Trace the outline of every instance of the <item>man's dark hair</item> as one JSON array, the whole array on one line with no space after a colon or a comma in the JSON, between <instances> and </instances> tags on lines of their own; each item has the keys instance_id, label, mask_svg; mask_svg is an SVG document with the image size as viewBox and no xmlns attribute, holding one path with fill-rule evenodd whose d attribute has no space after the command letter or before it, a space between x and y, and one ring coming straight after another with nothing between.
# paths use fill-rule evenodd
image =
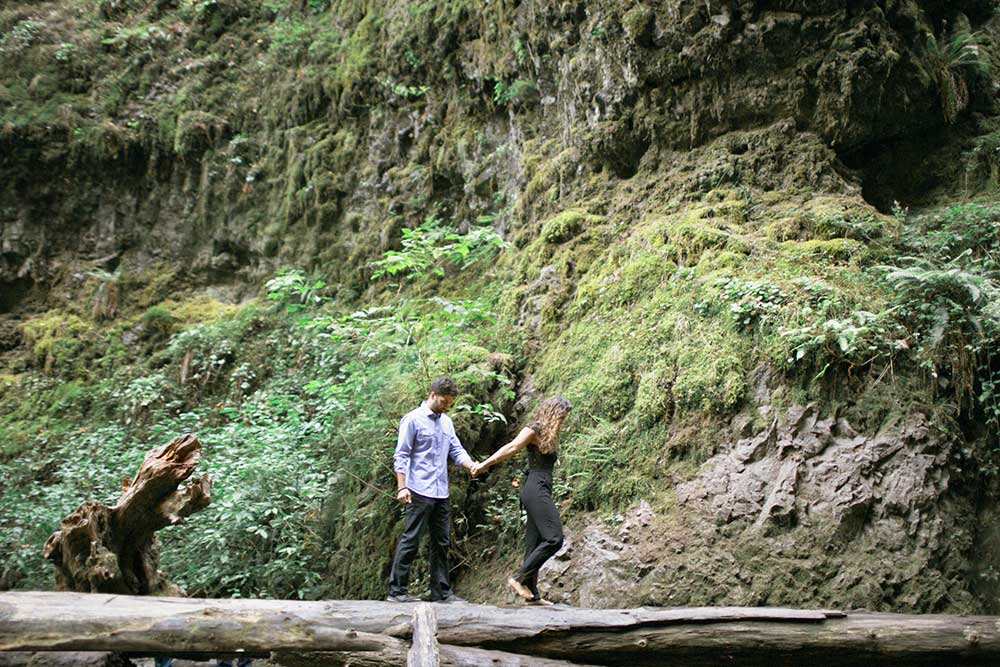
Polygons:
<instances>
[{"instance_id":1,"label":"man's dark hair","mask_svg":"<svg viewBox=\"0 0 1000 667\"><path fill-rule=\"evenodd\" d=\"M457 386L453 380L447 377L442 376L433 380L430 385L430 393L432 393L443 396L457 396L458 392Z\"/></svg>"}]
</instances>

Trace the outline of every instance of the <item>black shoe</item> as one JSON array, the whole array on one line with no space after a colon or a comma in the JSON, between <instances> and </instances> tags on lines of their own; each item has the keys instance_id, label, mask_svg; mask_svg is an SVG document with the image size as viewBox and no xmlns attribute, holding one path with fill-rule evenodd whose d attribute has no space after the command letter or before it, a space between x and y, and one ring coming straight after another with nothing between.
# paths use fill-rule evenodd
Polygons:
<instances>
[{"instance_id":1,"label":"black shoe","mask_svg":"<svg viewBox=\"0 0 1000 667\"><path fill-rule=\"evenodd\" d=\"M433 600L434 602L450 604L457 603L467 603L469 602L465 599L452 593L445 597L435 600Z\"/></svg>"},{"instance_id":2,"label":"black shoe","mask_svg":"<svg viewBox=\"0 0 1000 667\"><path fill-rule=\"evenodd\" d=\"M419 602L420 600L419 598L405 593L401 594L387 596L386 601L400 603L406 603Z\"/></svg>"}]
</instances>

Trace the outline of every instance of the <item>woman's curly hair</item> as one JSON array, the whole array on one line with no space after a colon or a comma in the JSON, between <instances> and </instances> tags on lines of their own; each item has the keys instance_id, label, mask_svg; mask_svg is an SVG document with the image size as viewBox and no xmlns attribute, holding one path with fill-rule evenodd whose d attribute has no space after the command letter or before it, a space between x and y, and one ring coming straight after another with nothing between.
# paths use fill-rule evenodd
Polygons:
<instances>
[{"instance_id":1,"label":"woman's curly hair","mask_svg":"<svg viewBox=\"0 0 1000 667\"><path fill-rule=\"evenodd\" d=\"M540 452L547 454L554 452L558 449L560 427L567 414L572 408L571 401L558 395L544 400L539 407L530 423L532 427L537 426L538 442L537 446Z\"/></svg>"}]
</instances>

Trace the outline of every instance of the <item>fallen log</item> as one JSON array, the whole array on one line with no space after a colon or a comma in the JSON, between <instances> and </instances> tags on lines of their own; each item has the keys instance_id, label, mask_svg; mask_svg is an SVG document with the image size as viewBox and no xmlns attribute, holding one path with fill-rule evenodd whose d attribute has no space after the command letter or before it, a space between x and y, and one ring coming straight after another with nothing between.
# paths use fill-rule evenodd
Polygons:
<instances>
[{"instance_id":1,"label":"fallen log","mask_svg":"<svg viewBox=\"0 0 1000 667\"><path fill-rule=\"evenodd\" d=\"M402 640L390 638L397 644L385 648L378 652L338 652L272 653L271 661L284 667L400 667L405 665L410 648L408 644ZM445 667L589 667L583 663L558 660L491 650L440 644L439 649L440 666Z\"/></svg>"},{"instance_id":2,"label":"fallen log","mask_svg":"<svg viewBox=\"0 0 1000 667\"><path fill-rule=\"evenodd\" d=\"M433 608L428 604L419 604L413 612L411 647L407 655L406 667L441 667L440 654L437 639L437 623Z\"/></svg>"},{"instance_id":3,"label":"fallen log","mask_svg":"<svg viewBox=\"0 0 1000 667\"><path fill-rule=\"evenodd\" d=\"M497 608L482 604L434 605L443 659L449 644L551 659L604 665L713 664L733 660L749 664L792 664L814 659L825 665L855 665L873 661L886 665L945 664L1000 665L1000 624L997 617L971 617L834 612L769 608L697 608L598 610L564 607ZM113 650L138 654L307 652L339 651L370 653L394 646L385 636L408 639L414 606L375 601L216 600L27 592L0 593L0 651Z\"/></svg>"},{"instance_id":4,"label":"fallen log","mask_svg":"<svg viewBox=\"0 0 1000 667\"><path fill-rule=\"evenodd\" d=\"M112 507L91 501L85 502L62 521L59 529L46 541L42 555L56 566L57 589L96 593L149 594L179 594L180 590L166 579L158 569L159 554L155 534L161 528L179 523L186 517L208 506L210 499L211 482L206 474L180 490L178 485L190 476L200 457L200 442L191 434L175 438L165 445L148 453L134 478L124 481L122 497Z\"/></svg>"},{"instance_id":5,"label":"fallen log","mask_svg":"<svg viewBox=\"0 0 1000 667\"><path fill-rule=\"evenodd\" d=\"M134 667L130 661L114 653L102 652L44 652L40 653L4 652L0 655L0 667Z\"/></svg>"}]
</instances>

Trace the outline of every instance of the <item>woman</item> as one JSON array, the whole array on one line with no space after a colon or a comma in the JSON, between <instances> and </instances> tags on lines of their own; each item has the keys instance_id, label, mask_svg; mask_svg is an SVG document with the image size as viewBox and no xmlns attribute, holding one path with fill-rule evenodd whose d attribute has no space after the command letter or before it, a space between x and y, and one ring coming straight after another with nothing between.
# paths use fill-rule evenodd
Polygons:
<instances>
[{"instance_id":1,"label":"woman","mask_svg":"<svg viewBox=\"0 0 1000 667\"><path fill-rule=\"evenodd\" d=\"M473 469L475 475L527 448L528 472L521 489L520 500L527 514L524 562L520 570L508 579L508 585L530 604L552 604L540 596L537 586L538 572L542 565L560 549L563 543L563 535L560 517L552 498L552 471L558 455L559 432L563 422L572 407L570 400L557 396L544 400L531 421L515 438Z\"/></svg>"}]
</instances>

